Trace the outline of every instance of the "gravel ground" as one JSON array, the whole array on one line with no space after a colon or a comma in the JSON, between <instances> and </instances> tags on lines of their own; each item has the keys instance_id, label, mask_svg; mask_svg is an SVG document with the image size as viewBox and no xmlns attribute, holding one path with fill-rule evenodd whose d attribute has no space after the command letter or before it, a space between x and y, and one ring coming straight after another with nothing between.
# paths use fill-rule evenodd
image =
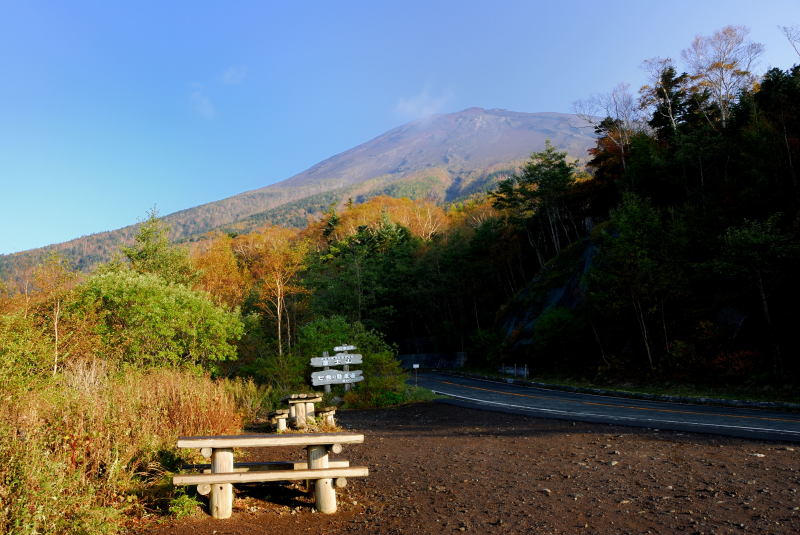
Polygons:
<instances>
[{"instance_id":1,"label":"gravel ground","mask_svg":"<svg viewBox=\"0 0 800 535\"><path fill-rule=\"evenodd\" d=\"M349 459L352 465L368 465L371 476L352 480L338 492L339 512L333 515L318 515L300 485L263 484L238 487L231 520L213 520L204 511L183 520L150 519L133 531L140 535L341 534L435 534L464 532L502 534L728 534L735 533L800 534L800 445L752 441L715 436L542 419L460 408L443 403L426 403L385 410L341 411L338 422L347 430L363 432L367 438L362 445L348 446L335 458ZM303 449L254 449L248 460L303 460Z\"/></svg>"}]
</instances>

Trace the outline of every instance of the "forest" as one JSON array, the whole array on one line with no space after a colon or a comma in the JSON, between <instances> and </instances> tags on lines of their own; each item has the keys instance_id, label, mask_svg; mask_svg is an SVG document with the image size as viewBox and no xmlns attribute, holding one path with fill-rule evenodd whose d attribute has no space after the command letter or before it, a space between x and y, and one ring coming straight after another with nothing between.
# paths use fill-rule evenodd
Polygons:
<instances>
[{"instance_id":1,"label":"forest","mask_svg":"<svg viewBox=\"0 0 800 535\"><path fill-rule=\"evenodd\" d=\"M37 266L19 270L0 285L0 382L4 399L0 413L0 453L10 461L0 466L0 500L11 492L28 493L0 511L0 526L17 533L58 532L65 524L89 534L120 514L160 508L177 512L189 497L164 489L163 475L176 461L172 434L229 433L288 391L304 386L308 359L345 341L363 351L365 381L342 399L350 407L391 405L420 394L407 386L396 354L465 352L470 368L493 369L503 363L527 364L534 373L607 381L691 382L793 390L800 382L800 343L794 335L800 258L800 65L756 75L750 69L761 50L742 27L728 27L693 42L684 52L686 73L668 58L645 61L651 80L634 95L623 85L578 105L598 138L583 167L549 144L515 172L505 174L493 189L445 207L430 200L382 196L329 208L302 229L268 225L248 233L219 232L187 245L170 243L168 226L154 213L141 225L133 243L120 249L115 259L85 273L55 254ZM128 437L123 446L114 439L121 432Z\"/></svg>"}]
</instances>

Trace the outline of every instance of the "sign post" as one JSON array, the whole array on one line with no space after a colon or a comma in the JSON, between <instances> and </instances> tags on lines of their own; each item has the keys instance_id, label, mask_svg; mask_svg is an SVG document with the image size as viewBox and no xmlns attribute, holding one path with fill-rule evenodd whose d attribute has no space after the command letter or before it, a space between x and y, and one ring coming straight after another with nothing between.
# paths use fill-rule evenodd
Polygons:
<instances>
[{"instance_id":1,"label":"sign post","mask_svg":"<svg viewBox=\"0 0 800 535\"><path fill-rule=\"evenodd\" d=\"M324 384L324 391L325 393L329 393L331 392L331 388L330 384L326 384L325 386ZM322 356L326 360L329 355L327 351L324 351ZM328 366L324 366L323 369L325 371L329 370L331 368Z\"/></svg>"},{"instance_id":2,"label":"sign post","mask_svg":"<svg viewBox=\"0 0 800 535\"><path fill-rule=\"evenodd\" d=\"M362 355L349 353L349 351L357 349L352 345L342 345L334 348L335 354L331 356L327 351L323 353L322 357L317 357L311 358L310 362L311 366L324 368L320 371L311 372L312 386L317 386L324 385L326 393L331 391L329 385L336 384L343 384L348 392L353 382L361 382L364 378L361 370L350 370L350 364L362 364ZM342 370L332 369L332 367L342 366Z\"/></svg>"},{"instance_id":3,"label":"sign post","mask_svg":"<svg viewBox=\"0 0 800 535\"><path fill-rule=\"evenodd\" d=\"M412 365L413 370L414 368L415 380L415 387L418 386L418 374L419 364L416 364L416 363Z\"/></svg>"}]
</instances>

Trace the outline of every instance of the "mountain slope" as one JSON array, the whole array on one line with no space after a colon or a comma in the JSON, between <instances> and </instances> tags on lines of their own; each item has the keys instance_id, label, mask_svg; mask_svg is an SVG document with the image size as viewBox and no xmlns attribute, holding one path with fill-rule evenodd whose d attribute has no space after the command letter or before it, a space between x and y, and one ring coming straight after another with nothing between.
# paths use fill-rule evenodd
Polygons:
<instances>
[{"instance_id":1,"label":"mountain slope","mask_svg":"<svg viewBox=\"0 0 800 535\"><path fill-rule=\"evenodd\" d=\"M187 239L216 228L234 227L243 230L268 222L302 226L308 216L318 213L327 206L351 198L357 202L379 194L416 197L429 196L445 202L485 189L500 174L512 171L533 152L543 148L546 139L575 158L583 158L594 141L591 131L573 115L556 113L525 113L494 109L469 108L461 112L437 115L402 125L356 147L327 159L283 181L258 189L170 214L165 217L172 228L172 237L177 240ZM38 249L0 256L0 274L16 267L36 263L51 250L59 251L82 269L109 258L119 245L131 239L136 230L136 224L120 229L91 235Z\"/></svg>"}]
</instances>

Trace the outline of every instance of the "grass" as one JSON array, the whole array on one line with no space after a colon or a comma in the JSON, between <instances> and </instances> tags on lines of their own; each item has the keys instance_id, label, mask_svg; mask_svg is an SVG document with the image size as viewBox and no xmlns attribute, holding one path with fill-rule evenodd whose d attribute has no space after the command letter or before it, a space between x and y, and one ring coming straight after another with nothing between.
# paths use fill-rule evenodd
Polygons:
<instances>
[{"instance_id":1,"label":"grass","mask_svg":"<svg viewBox=\"0 0 800 535\"><path fill-rule=\"evenodd\" d=\"M145 372L127 369L124 373L86 373L86 367L73 369L49 379L4 378L0 408L0 484L0 532L11 535L116 533L131 519L153 510L166 512L170 508L182 514L190 508L187 499L181 499L169 484L167 470L174 469L185 461L175 447L176 436L235 433L242 428L243 414L229 390L240 389L242 397L253 390L250 386L218 382L192 372L164 369Z\"/></svg>"}]
</instances>

